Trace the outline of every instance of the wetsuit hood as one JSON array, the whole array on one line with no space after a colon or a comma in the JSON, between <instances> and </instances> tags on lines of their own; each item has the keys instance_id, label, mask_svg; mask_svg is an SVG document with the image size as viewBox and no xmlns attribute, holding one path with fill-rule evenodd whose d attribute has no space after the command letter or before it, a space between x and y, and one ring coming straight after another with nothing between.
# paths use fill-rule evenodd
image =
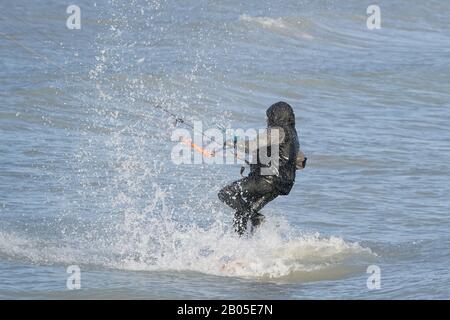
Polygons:
<instances>
[{"instance_id":1,"label":"wetsuit hood","mask_svg":"<svg viewBox=\"0 0 450 320\"><path fill-rule=\"evenodd\" d=\"M268 108L266 112L268 125L269 127L278 126L282 127L287 126L295 126L295 116L293 110L291 106L285 102L277 102Z\"/></svg>"}]
</instances>

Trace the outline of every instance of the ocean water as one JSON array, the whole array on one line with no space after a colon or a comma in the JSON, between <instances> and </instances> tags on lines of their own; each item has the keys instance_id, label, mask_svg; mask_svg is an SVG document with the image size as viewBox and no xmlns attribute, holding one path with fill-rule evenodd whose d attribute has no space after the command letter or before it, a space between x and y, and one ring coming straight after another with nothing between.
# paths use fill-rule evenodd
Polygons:
<instances>
[{"instance_id":1,"label":"ocean water","mask_svg":"<svg viewBox=\"0 0 450 320\"><path fill-rule=\"evenodd\" d=\"M0 1L0 299L131 299L450 299L450 129L450 1L378 1L381 11L381 30L369 30L366 25L368 1L219 1L215 0L151 1L75 1L81 10L81 30L69 30L66 26L66 2ZM265 128L265 108L282 99L294 107L301 146L308 158L308 167L297 175L296 184L289 196L279 197L262 210L268 220L252 238L236 238L231 229L232 211L217 200L217 190L239 177L239 165L198 164L174 165L170 153L175 144L170 138L175 128L186 128L156 106L162 106L188 123L202 121L204 128ZM67 289L68 266L81 268L80 290ZM379 289L368 288L368 266L379 266Z\"/></svg>"}]
</instances>

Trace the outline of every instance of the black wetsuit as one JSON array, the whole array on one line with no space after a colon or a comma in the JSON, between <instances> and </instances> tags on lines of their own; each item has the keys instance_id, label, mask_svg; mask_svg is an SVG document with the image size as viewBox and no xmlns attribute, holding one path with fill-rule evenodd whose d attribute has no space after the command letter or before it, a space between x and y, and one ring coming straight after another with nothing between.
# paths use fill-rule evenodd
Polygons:
<instances>
[{"instance_id":1,"label":"black wetsuit","mask_svg":"<svg viewBox=\"0 0 450 320\"><path fill-rule=\"evenodd\" d=\"M284 102L278 102L270 107L266 112L268 125L268 129L277 127L283 129L284 137L279 146L279 164L278 175L261 175L261 168L265 166L257 157L257 163L250 166L250 171L249 176L236 181L222 189L218 194L219 199L235 210L234 225L236 232L241 235L246 231L249 225L252 229L261 223L264 216L258 213L265 205L280 195L288 195L294 184L295 180L297 164L297 155L299 152L299 143L297 133L295 127L295 117L291 106ZM270 145L267 152L270 156ZM303 168L305 164L303 161Z\"/></svg>"}]
</instances>

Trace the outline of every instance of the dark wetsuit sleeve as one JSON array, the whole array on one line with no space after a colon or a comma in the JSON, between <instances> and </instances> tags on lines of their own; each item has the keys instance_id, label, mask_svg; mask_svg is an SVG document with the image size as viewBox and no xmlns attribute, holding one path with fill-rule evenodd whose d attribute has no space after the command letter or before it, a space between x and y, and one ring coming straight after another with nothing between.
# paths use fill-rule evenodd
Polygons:
<instances>
[{"instance_id":1,"label":"dark wetsuit sleeve","mask_svg":"<svg viewBox=\"0 0 450 320\"><path fill-rule=\"evenodd\" d=\"M259 148L263 148L268 146L272 146L280 144L284 141L284 130L280 127L275 127L273 128L267 129L259 134L256 138L248 141L244 140L240 140L235 143L229 140L225 142L226 146L232 147L236 146L239 151L247 153L251 153L256 152Z\"/></svg>"}]
</instances>

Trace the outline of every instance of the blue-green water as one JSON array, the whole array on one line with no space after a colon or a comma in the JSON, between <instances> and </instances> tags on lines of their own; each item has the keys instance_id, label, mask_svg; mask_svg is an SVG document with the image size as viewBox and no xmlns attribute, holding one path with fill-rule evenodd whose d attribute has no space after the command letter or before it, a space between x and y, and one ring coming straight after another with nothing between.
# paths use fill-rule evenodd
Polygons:
<instances>
[{"instance_id":1,"label":"blue-green water","mask_svg":"<svg viewBox=\"0 0 450 320\"><path fill-rule=\"evenodd\" d=\"M381 11L381 30L369 30L366 25L368 1L222 1L80 1L82 30L69 30L66 26L66 3L52 1L0 3L0 298L193 298L318 299L353 298L376 299L450 298L450 182L450 109L450 3L445 1L378 1ZM232 212L217 200L216 193L222 186L239 177L239 165L175 165L171 160L173 119L154 105L161 105L190 122L200 119L206 129L227 126L234 128L264 128L266 107L282 99L294 106L301 145L308 158L308 167L297 175L297 183L289 196L278 198L262 210L268 221L251 239L238 239L230 230ZM67 266L78 265L81 270L81 290L67 290ZM381 289L368 290L366 269L370 264L381 267Z\"/></svg>"}]
</instances>

